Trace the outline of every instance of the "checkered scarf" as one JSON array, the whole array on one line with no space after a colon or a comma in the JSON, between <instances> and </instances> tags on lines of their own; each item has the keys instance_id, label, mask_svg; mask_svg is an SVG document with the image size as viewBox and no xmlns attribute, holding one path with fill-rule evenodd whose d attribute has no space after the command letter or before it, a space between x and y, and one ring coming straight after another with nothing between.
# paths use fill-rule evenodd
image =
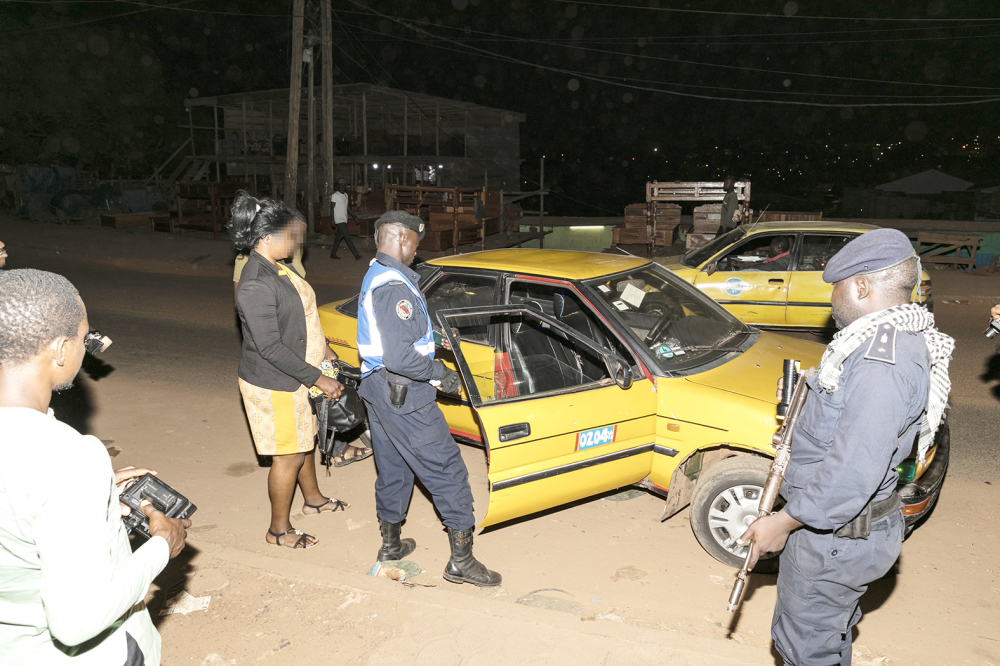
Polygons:
<instances>
[{"instance_id":1,"label":"checkered scarf","mask_svg":"<svg viewBox=\"0 0 1000 666\"><path fill-rule=\"evenodd\" d=\"M923 333L931 362L927 411L921 424L917 452L919 463L923 464L944 414L951 385L948 369L955 343L953 338L942 333L936 328L933 315L918 304L908 303L883 310L860 318L836 334L824 353L819 368L817 378L820 388L831 393L837 390L844 362L861 344L872 337L880 325L887 323L902 331L910 333Z\"/></svg>"}]
</instances>

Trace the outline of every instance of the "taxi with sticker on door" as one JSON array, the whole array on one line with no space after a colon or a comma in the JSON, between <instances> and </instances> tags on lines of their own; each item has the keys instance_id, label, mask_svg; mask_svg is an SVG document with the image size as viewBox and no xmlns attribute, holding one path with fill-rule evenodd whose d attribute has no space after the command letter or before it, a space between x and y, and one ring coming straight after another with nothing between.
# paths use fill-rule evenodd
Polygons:
<instances>
[{"instance_id":1,"label":"taxi with sticker on door","mask_svg":"<svg viewBox=\"0 0 1000 666\"><path fill-rule=\"evenodd\" d=\"M486 449L490 498L482 528L624 487L638 486L665 497L664 519L691 505L691 527L700 544L718 560L740 567L746 550L734 543L757 513L759 497L773 454L771 439L777 427L775 385L785 358L799 359L806 367L818 363L823 346L750 327L695 288L654 262L632 256L524 249L490 251L440 258L416 267L432 320L449 333L454 353L438 349L438 357L460 372L464 385L460 396L439 395L439 404L456 439ZM357 297L320 307L320 318L331 345L344 361L357 363L356 335ZM916 482L900 490L914 517L928 510L947 465L947 445L937 447L929 469L912 469Z\"/></svg>"},{"instance_id":2,"label":"taxi with sticker on door","mask_svg":"<svg viewBox=\"0 0 1000 666\"><path fill-rule=\"evenodd\" d=\"M797 221L759 223L737 228L663 265L723 306L743 322L759 327L792 330L834 329L830 301L833 286L822 282L822 272L828 260L853 238L879 227L860 223ZM915 300L932 309L930 276L924 271L914 294Z\"/></svg>"}]
</instances>

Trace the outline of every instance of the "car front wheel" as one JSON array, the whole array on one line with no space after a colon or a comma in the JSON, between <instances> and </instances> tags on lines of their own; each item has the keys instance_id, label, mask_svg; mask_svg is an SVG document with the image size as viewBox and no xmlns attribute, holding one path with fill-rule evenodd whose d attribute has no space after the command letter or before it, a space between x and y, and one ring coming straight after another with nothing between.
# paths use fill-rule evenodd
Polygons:
<instances>
[{"instance_id":1,"label":"car front wheel","mask_svg":"<svg viewBox=\"0 0 1000 666\"><path fill-rule=\"evenodd\" d=\"M737 545L736 541L758 516L760 497L772 462L768 459L752 455L737 455L711 466L700 475L691 501L690 518L692 530L699 543L708 553L721 562L736 568L742 567L749 547ZM766 573L777 571L777 557L760 560L754 571Z\"/></svg>"}]
</instances>

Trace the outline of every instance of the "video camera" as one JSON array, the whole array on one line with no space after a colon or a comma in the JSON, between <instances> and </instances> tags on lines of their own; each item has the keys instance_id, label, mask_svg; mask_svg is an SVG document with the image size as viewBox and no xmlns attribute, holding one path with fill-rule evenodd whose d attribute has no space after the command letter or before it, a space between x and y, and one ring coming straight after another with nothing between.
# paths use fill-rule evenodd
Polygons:
<instances>
[{"instance_id":1,"label":"video camera","mask_svg":"<svg viewBox=\"0 0 1000 666\"><path fill-rule=\"evenodd\" d=\"M198 509L186 498L168 485L151 474L147 473L128 486L125 491L121 493L119 498L120 502L130 507L130 513L122 518L126 527L130 532L134 531L147 539L151 536L149 530L149 519L142 511L140 505L143 500L149 500L155 508L170 518L188 518Z\"/></svg>"},{"instance_id":2,"label":"video camera","mask_svg":"<svg viewBox=\"0 0 1000 666\"><path fill-rule=\"evenodd\" d=\"M93 355L104 351L112 344L112 340L108 337L103 335L96 329L90 328L84 339L84 343L86 351Z\"/></svg>"},{"instance_id":3,"label":"video camera","mask_svg":"<svg viewBox=\"0 0 1000 666\"><path fill-rule=\"evenodd\" d=\"M984 334L988 339L992 339L999 335L1000 335L1000 323L990 317L989 321L989 325Z\"/></svg>"}]
</instances>

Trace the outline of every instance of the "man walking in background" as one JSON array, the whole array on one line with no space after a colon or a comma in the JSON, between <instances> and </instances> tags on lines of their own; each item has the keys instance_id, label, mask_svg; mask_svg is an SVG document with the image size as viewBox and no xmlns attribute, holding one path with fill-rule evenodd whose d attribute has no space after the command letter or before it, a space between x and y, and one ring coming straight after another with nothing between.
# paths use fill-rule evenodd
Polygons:
<instances>
[{"instance_id":1,"label":"man walking in background","mask_svg":"<svg viewBox=\"0 0 1000 666\"><path fill-rule=\"evenodd\" d=\"M330 259L340 259L337 255L341 242L345 240L348 247L354 256L355 260L360 260L361 256L354 245L347 228L348 214L357 221L359 220L349 208L349 198L346 192L346 180L340 178L337 190L330 198L333 206L332 215L336 233L330 255Z\"/></svg>"}]
</instances>

